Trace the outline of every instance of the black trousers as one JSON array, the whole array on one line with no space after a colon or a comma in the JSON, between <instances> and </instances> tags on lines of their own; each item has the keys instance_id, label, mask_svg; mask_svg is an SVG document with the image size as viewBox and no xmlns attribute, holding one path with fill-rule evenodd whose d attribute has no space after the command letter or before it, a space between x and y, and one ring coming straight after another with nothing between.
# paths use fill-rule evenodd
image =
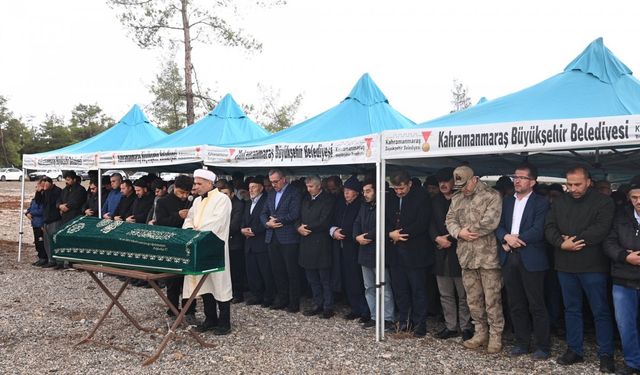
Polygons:
<instances>
[{"instance_id":1,"label":"black trousers","mask_svg":"<svg viewBox=\"0 0 640 375\"><path fill-rule=\"evenodd\" d=\"M426 285L426 277L428 269L424 267L418 268L412 268L401 266L391 266L390 271L393 292L398 309L398 317L400 322L406 322L409 318L409 312L411 315L411 323L414 327L426 323L428 303Z\"/></svg>"},{"instance_id":2,"label":"black trousers","mask_svg":"<svg viewBox=\"0 0 640 375\"><path fill-rule=\"evenodd\" d=\"M520 253L516 250L510 252L502 269L503 278L508 300L509 312L513 325L517 346L529 349L531 336L533 330L535 348L550 352L550 341L549 320L545 302L544 289L545 271L533 272L527 271L522 263Z\"/></svg>"},{"instance_id":3,"label":"black trousers","mask_svg":"<svg viewBox=\"0 0 640 375\"><path fill-rule=\"evenodd\" d=\"M362 269L358 261L358 247L354 248L342 248L340 252L341 256L341 276L344 290L352 312L362 317L370 317L371 314L364 294L364 284L362 274Z\"/></svg>"},{"instance_id":4,"label":"black trousers","mask_svg":"<svg viewBox=\"0 0 640 375\"><path fill-rule=\"evenodd\" d=\"M271 265L268 251L262 252L250 252L245 254L246 266L246 271L249 288L254 297L259 301L272 303L275 296L275 291L276 289L272 273Z\"/></svg>"},{"instance_id":5,"label":"black trousers","mask_svg":"<svg viewBox=\"0 0 640 375\"><path fill-rule=\"evenodd\" d=\"M230 261L232 286L233 298L238 301L242 301L244 298L244 294L246 282L246 275L245 256L244 249L230 249L229 253Z\"/></svg>"},{"instance_id":6,"label":"black trousers","mask_svg":"<svg viewBox=\"0 0 640 375\"><path fill-rule=\"evenodd\" d=\"M40 228L33 228L34 242L34 243L37 253L38 258L41 259L47 260L48 259L44 244L44 235L43 230L40 226Z\"/></svg>"},{"instance_id":7,"label":"black trousers","mask_svg":"<svg viewBox=\"0 0 640 375\"><path fill-rule=\"evenodd\" d=\"M277 294L275 304L286 305L295 308L299 308L300 300L301 278L301 270L298 262L299 248L299 244L280 244L275 234L269 246L269 258L271 262L274 280L276 285Z\"/></svg>"},{"instance_id":8,"label":"black trousers","mask_svg":"<svg viewBox=\"0 0 640 375\"><path fill-rule=\"evenodd\" d=\"M167 297L172 304L180 311L180 297L182 290L184 277L182 276L167 279L165 283L167 290ZM196 299L194 299L189 307L186 314L195 314L196 310ZM184 306L189 299L182 299L182 306Z\"/></svg>"}]
</instances>

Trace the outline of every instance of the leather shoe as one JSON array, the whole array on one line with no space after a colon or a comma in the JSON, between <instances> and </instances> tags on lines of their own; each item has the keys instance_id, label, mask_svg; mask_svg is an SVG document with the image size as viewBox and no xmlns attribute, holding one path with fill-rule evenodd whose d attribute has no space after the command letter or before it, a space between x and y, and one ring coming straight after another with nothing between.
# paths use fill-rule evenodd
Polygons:
<instances>
[{"instance_id":1,"label":"leather shoe","mask_svg":"<svg viewBox=\"0 0 640 375\"><path fill-rule=\"evenodd\" d=\"M606 355L604 355L600 357L600 364L599 368L600 372L605 373L615 373L615 369L614 360L612 356Z\"/></svg>"},{"instance_id":2,"label":"leather shoe","mask_svg":"<svg viewBox=\"0 0 640 375\"><path fill-rule=\"evenodd\" d=\"M385 321L384 324L384 330L387 332L395 332L397 328L395 322L391 321Z\"/></svg>"},{"instance_id":3,"label":"leather shoe","mask_svg":"<svg viewBox=\"0 0 640 375\"><path fill-rule=\"evenodd\" d=\"M42 268L52 268L56 266L56 263L54 262L48 262L48 263L42 266Z\"/></svg>"},{"instance_id":4,"label":"leather shoe","mask_svg":"<svg viewBox=\"0 0 640 375\"><path fill-rule=\"evenodd\" d=\"M244 302L244 297L234 297L231 302L232 304L236 304Z\"/></svg>"},{"instance_id":5,"label":"leather shoe","mask_svg":"<svg viewBox=\"0 0 640 375\"><path fill-rule=\"evenodd\" d=\"M353 312L351 312L347 314L342 317L346 320L354 320L360 317L359 315Z\"/></svg>"},{"instance_id":6,"label":"leather shoe","mask_svg":"<svg viewBox=\"0 0 640 375\"><path fill-rule=\"evenodd\" d=\"M184 322L188 325L196 325L198 324L195 314L186 314L184 317Z\"/></svg>"},{"instance_id":7,"label":"leather shoe","mask_svg":"<svg viewBox=\"0 0 640 375\"><path fill-rule=\"evenodd\" d=\"M272 306L273 302L271 301L264 301L261 303L261 307L266 308L270 308L268 307Z\"/></svg>"},{"instance_id":8,"label":"leather shoe","mask_svg":"<svg viewBox=\"0 0 640 375\"><path fill-rule=\"evenodd\" d=\"M323 311L322 307L317 307L309 309L308 309L303 312L303 315L306 316L314 316L319 314L323 312Z\"/></svg>"},{"instance_id":9,"label":"leather shoe","mask_svg":"<svg viewBox=\"0 0 640 375\"><path fill-rule=\"evenodd\" d=\"M561 357L557 358L556 362L561 365L570 365L584 361L583 357L581 356L569 349L567 349L567 350Z\"/></svg>"},{"instance_id":10,"label":"leather shoe","mask_svg":"<svg viewBox=\"0 0 640 375\"><path fill-rule=\"evenodd\" d=\"M217 327L217 323L212 322L208 321L205 320L203 323L195 327L194 330L198 332L204 332L208 331L213 330Z\"/></svg>"},{"instance_id":11,"label":"leather shoe","mask_svg":"<svg viewBox=\"0 0 640 375\"><path fill-rule=\"evenodd\" d=\"M282 310L286 308L287 308L287 304L279 303L275 303L269 307L271 308L269 309L276 310Z\"/></svg>"},{"instance_id":12,"label":"leather shoe","mask_svg":"<svg viewBox=\"0 0 640 375\"><path fill-rule=\"evenodd\" d=\"M474 333L472 330L468 329L462 331L462 340L465 341L466 341L472 338L474 334Z\"/></svg>"},{"instance_id":13,"label":"leather shoe","mask_svg":"<svg viewBox=\"0 0 640 375\"><path fill-rule=\"evenodd\" d=\"M524 355L529 353L529 350L526 348L519 346L515 346L510 350L509 355L509 356L514 357Z\"/></svg>"},{"instance_id":14,"label":"leather shoe","mask_svg":"<svg viewBox=\"0 0 640 375\"><path fill-rule=\"evenodd\" d=\"M373 327L375 327L376 323L376 321L372 319L371 318L368 322L364 323L363 322L362 328L365 329Z\"/></svg>"},{"instance_id":15,"label":"leather shoe","mask_svg":"<svg viewBox=\"0 0 640 375\"><path fill-rule=\"evenodd\" d=\"M409 326L407 322L405 321L401 322L400 321L398 328L398 332L404 332L409 330Z\"/></svg>"},{"instance_id":16,"label":"leather shoe","mask_svg":"<svg viewBox=\"0 0 640 375\"><path fill-rule=\"evenodd\" d=\"M363 316L361 317L360 317L358 321L360 322L358 323L364 324L370 322L372 320L370 316Z\"/></svg>"},{"instance_id":17,"label":"leather shoe","mask_svg":"<svg viewBox=\"0 0 640 375\"><path fill-rule=\"evenodd\" d=\"M298 313L300 310L299 306L288 306L286 309L287 312L290 313Z\"/></svg>"},{"instance_id":18,"label":"leather shoe","mask_svg":"<svg viewBox=\"0 0 640 375\"><path fill-rule=\"evenodd\" d=\"M421 338L426 336L427 331L426 324L424 323L417 325L413 332L414 337Z\"/></svg>"},{"instance_id":19,"label":"leather shoe","mask_svg":"<svg viewBox=\"0 0 640 375\"><path fill-rule=\"evenodd\" d=\"M48 264L48 260L46 259L39 259L31 265L40 267L44 266L47 262Z\"/></svg>"},{"instance_id":20,"label":"leather shoe","mask_svg":"<svg viewBox=\"0 0 640 375\"><path fill-rule=\"evenodd\" d=\"M333 310L324 310L320 316L321 319L329 319L335 315Z\"/></svg>"},{"instance_id":21,"label":"leather shoe","mask_svg":"<svg viewBox=\"0 0 640 375\"><path fill-rule=\"evenodd\" d=\"M258 305L262 303L262 301L258 299L254 298L250 298L246 300L246 305L250 305L248 306L254 305Z\"/></svg>"},{"instance_id":22,"label":"leather shoe","mask_svg":"<svg viewBox=\"0 0 640 375\"><path fill-rule=\"evenodd\" d=\"M623 367L620 371L619 369L619 374L624 375L640 375L640 369L637 369L629 366L625 364L624 362Z\"/></svg>"},{"instance_id":23,"label":"leather shoe","mask_svg":"<svg viewBox=\"0 0 640 375\"><path fill-rule=\"evenodd\" d=\"M447 339L455 337L456 337L460 334L456 331L447 329L448 328L445 328L439 332L435 335L436 338L441 339Z\"/></svg>"},{"instance_id":24,"label":"leather shoe","mask_svg":"<svg viewBox=\"0 0 640 375\"><path fill-rule=\"evenodd\" d=\"M550 357L550 353L541 349L537 349L532 355L532 359L537 361L546 360Z\"/></svg>"},{"instance_id":25,"label":"leather shoe","mask_svg":"<svg viewBox=\"0 0 640 375\"><path fill-rule=\"evenodd\" d=\"M217 336L225 335L229 334L231 331L231 327L229 326L218 326L214 328L213 327L213 331L214 335L219 335Z\"/></svg>"}]
</instances>

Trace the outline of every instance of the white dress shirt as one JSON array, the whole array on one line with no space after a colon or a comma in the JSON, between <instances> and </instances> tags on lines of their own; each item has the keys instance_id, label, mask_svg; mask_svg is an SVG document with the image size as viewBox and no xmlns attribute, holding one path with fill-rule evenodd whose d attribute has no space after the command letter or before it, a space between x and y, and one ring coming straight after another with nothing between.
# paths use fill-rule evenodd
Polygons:
<instances>
[{"instance_id":1,"label":"white dress shirt","mask_svg":"<svg viewBox=\"0 0 640 375\"><path fill-rule=\"evenodd\" d=\"M519 234L519 231L522 219L522 216L528 200L532 192L531 192L524 197L520 199L518 198L517 194L518 193L514 194L515 200L513 212L511 231L511 234Z\"/></svg>"}]
</instances>

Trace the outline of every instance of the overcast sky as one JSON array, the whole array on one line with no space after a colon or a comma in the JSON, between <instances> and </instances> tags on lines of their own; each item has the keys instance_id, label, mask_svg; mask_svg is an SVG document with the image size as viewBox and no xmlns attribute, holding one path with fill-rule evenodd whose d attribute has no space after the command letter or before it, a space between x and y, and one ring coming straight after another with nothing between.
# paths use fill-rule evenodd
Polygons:
<instances>
[{"instance_id":1,"label":"overcast sky","mask_svg":"<svg viewBox=\"0 0 640 375\"><path fill-rule=\"evenodd\" d=\"M369 72L396 110L419 123L450 112L452 80L456 77L468 87L474 104L482 96L492 99L527 87L558 73L593 40L602 35L606 46L633 70L640 67L640 43L637 19L640 7L638 1L490 1L466 1L288 0L288 5L266 9L245 6L244 17L236 23L263 43L263 53L253 54L218 46L194 45L193 58L200 82L215 90L220 98L229 91L239 103L259 103L258 83L281 91L283 99L291 99L300 92L304 97L297 121L313 116L339 103L363 73ZM9 99L9 108L17 115L39 121L47 113L56 113L68 119L73 105L97 103L110 115L119 120L134 103L146 106L152 101L148 89L158 71L163 52L156 50L142 50L131 40L111 9L101 0L24 0L4 2L0 14L0 93Z\"/></svg>"}]
</instances>

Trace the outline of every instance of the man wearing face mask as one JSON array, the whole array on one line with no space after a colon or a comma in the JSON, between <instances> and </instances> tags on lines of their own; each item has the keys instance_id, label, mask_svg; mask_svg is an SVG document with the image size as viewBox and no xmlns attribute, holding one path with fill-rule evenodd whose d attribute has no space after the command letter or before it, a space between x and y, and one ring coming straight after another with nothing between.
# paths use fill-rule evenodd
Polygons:
<instances>
[{"instance_id":1,"label":"man wearing face mask","mask_svg":"<svg viewBox=\"0 0 640 375\"><path fill-rule=\"evenodd\" d=\"M446 227L451 236L457 240L457 253L462 271L463 284L467 295L467 301L475 328L474 337L462 343L466 348L475 349L487 344L487 352L491 354L500 352L502 348L502 334L504 327L504 319L501 300L502 278L497 251L495 232L500 220L502 209L502 200L499 192L489 187L476 176L469 166L460 166L453 171L455 193L446 217Z\"/></svg>"}]
</instances>

